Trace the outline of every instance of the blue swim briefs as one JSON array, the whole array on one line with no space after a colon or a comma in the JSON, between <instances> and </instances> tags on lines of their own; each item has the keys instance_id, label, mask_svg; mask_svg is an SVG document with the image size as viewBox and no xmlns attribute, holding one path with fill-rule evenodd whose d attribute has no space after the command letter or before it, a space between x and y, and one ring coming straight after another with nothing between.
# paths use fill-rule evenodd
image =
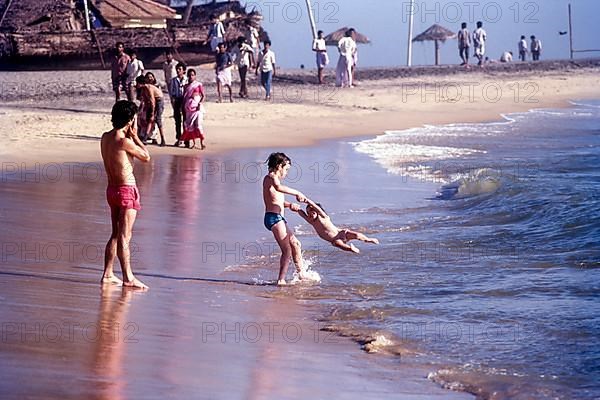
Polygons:
<instances>
[{"instance_id":1,"label":"blue swim briefs","mask_svg":"<svg viewBox=\"0 0 600 400\"><path fill-rule=\"evenodd\" d=\"M266 212L264 218L264 226L265 226L267 230L271 231L273 226L279 222L282 221L286 222L285 218L280 214L271 212Z\"/></svg>"}]
</instances>

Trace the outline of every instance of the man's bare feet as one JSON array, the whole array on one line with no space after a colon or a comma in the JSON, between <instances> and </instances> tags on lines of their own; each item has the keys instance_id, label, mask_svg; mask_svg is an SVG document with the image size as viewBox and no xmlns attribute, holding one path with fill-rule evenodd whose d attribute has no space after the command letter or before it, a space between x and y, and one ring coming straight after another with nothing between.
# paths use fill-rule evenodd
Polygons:
<instances>
[{"instance_id":1,"label":"man's bare feet","mask_svg":"<svg viewBox=\"0 0 600 400\"><path fill-rule=\"evenodd\" d=\"M379 243L378 239L374 238L368 238L366 241L366 242L375 244L379 244Z\"/></svg>"},{"instance_id":2,"label":"man's bare feet","mask_svg":"<svg viewBox=\"0 0 600 400\"><path fill-rule=\"evenodd\" d=\"M123 286L126 287L128 287L140 289L144 289L145 290L150 288L142 282L136 278L135 277L132 281L124 282L123 281Z\"/></svg>"},{"instance_id":3,"label":"man's bare feet","mask_svg":"<svg viewBox=\"0 0 600 400\"><path fill-rule=\"evenodd\" d=\"M108 284L121 285L123 284L122 280L115 276L115 275L112 275L108 276L103 276L101 280L101 284Z\"/></svg>"},{"instance_id":4,"label":"man's bare feet","mask_svg":"<svg viewBox=\"0 0 600 400\"><path fill-rule=\"evenodd\" d=\"M278 280L277 282L277 286L286 286L287 284L285 280Z\"/></svg>"}]
</instances>

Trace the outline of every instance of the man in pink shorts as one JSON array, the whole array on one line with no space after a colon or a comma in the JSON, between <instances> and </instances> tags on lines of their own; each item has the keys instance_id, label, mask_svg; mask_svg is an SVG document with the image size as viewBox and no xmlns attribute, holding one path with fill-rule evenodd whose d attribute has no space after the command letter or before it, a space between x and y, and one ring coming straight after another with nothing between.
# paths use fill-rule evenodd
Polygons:
<instances>
[{"instance_id":1,"label":"man in pink shorts","mask_svg":"<svg viewBox=\"0 0 600 400\"><path fill-rule=\"evenodd\" d=\"M134 276L130 264L130 250L129 245L137 212L141 209L140 198L133 172L133 159L136 158L147 163L150 159L149 153L137 134L137 126L136 115L138 110L135 103L123 100L115 103L111 111L113 129L103 134L101 141L101 151L105 169L108 177L107 200L111 210L112 232L105 251L104 272L100 283L107 284L121 284L125 286L143 289L149 288ZM119 258L122 270L123 279L122 281L114 275L113 268L115 256Z\"/></svg>"}]
</instances>

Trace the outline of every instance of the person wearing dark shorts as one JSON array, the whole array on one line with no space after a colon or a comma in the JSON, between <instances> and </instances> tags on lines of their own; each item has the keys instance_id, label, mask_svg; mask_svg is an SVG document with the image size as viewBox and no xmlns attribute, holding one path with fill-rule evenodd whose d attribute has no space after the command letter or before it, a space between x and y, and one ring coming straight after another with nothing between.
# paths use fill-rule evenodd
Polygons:
<instances>
[{"instance_id":1,"label":"person wearing dark shorts","mask_svg":"<svg viewBox=\"0 0 600 400\"><path fill-rule=\"evenodd\" d=\"M111 66L111 72L112 88L115 94L115 101L120 101L121 90L125 91L128 100L132 102L132 96L131 91L127 89L127 67L130 61L130 57L124 52L124 45L121 41L116 44L117 53L113 58Z\"/></svg>"}]
</instances>

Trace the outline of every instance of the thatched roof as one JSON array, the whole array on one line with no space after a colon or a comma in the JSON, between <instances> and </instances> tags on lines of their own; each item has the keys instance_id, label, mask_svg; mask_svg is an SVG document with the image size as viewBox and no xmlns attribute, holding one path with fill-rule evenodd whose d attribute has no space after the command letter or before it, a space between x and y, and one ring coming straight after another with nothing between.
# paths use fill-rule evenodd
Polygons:
<instances>
[{"instance_id":1,"label":"thatched roof","mask_svg":"<svg viewBox=\"0 0 600 400\"><path fill-rule=\"evenodd\" d=\"M68 0L0 0L0 31L11 32L22 30L34 29L40 31L67 31L80 29L81 23L83 19L72 1Z\"/></svg>"},{"instance_id":2,"label":"thatched roof","mask_svg":"<svg viewBox=\"0 0 600 400\"><path fill-rule=\"evenodd\" d=\"M351 28L348 27L343 27L325 36L325 40L327 45L333 46L337 46L338 43L341 38L344 37L347 30ZM360 43L365 44L370 43L370 39L367 36L356 31L355 34L355 39L356 43Z\"/></svg>"},{"instance_id":3,"label":"thatched roof","mask_svg":"<svg viewBox=\"0 0 600 400\"><path fill-rule=\"evenodd\" d=\"M437 24L434 24L425 31L414 38L412 42L419 41L441 41L443 42L448 39L452 39L456 37L456 33L453 32L444 27Z\"/></svg>"},{"instance_id":4,"label":"thatched roof","mask_svg":"<svg viewBox=\"0 0 600 400\"><path fill-rule=\"evenodd\" d=\"M103 20L113 27L123 26L132 20L141 20L139 21L173 19L177 17L177 11L163 4L150 0L92 0L92 7L100 13Z\"/></svg>"}]
</instances>

